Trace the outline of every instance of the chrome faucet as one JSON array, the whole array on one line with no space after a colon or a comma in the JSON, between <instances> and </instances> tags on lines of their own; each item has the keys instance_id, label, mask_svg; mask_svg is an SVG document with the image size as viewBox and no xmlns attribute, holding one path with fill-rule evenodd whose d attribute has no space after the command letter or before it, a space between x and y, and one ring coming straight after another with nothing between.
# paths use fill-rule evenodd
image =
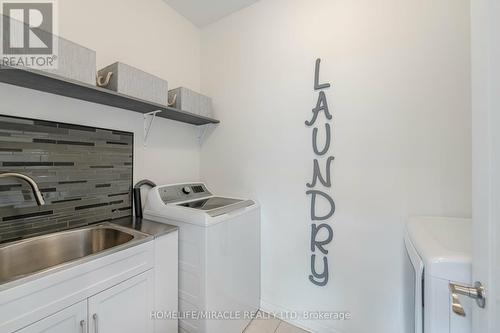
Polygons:
<instances>
[{"instance_id":1,"label":"chrome faucet","mask_svg":"<svg viewBox=\"0 0 500 333\"><path fill-rule=\"evenodd\" d=\"M33 194L38 206L45 205L45 202L41 192L40 191L38 186L34 180L30 177L23 174L17 173L12 173L6 172L8 173L0 173L0 178L15 178L20 179L26 181L29 185L33 193Z\"/></svg>"}]
</instances>

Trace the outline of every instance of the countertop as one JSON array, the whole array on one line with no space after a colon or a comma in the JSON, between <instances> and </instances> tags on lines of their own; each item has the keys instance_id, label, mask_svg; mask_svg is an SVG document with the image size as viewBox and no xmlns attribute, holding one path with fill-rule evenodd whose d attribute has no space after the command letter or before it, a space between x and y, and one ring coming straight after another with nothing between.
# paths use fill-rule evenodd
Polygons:
<instances>
[{"instance_id":1,"label":"countertop","mask_svg":"<svg viewBox=\"0 0 500 333\"><path fill-rule=\"evenodd\" d=\"M147 234L156 238L161 236L178 230L178 227L173 225L161 223L146 219L141 219L133 217L124 217L126 218L117 219L110 222L121 226L133 229L143 233Z\"/></svg>"}]
</instances>

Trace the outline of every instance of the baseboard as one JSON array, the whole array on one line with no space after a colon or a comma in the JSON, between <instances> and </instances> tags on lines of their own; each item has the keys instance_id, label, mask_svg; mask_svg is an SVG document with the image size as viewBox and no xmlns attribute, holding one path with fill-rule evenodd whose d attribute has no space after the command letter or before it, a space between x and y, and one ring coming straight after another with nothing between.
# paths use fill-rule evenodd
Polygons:
<instances>
[{"instance_id":1,"label":"baseboard","mask_svg":"<svg viewBox=\"0 0 500 333\"><path fill-rule=\"evenodd\" d=\"M291 313L291 310L266 301L261 299L261 309L263 312L276 314L278 318L282 320L300 328L308 331L312 333L345 333L339 330L336 330L321 323L321 321L317 320L289 319L291 318L280 318L279 313Z\"/></svg>"}]
</instances>

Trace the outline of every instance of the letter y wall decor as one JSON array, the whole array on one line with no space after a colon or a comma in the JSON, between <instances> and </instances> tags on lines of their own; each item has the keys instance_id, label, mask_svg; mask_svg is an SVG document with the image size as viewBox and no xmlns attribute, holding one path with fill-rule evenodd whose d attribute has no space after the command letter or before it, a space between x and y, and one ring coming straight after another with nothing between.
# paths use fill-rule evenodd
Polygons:
<instances>
[{"instance_id":1,"label":"letter y wall decor","mask_svg":"<svg viewBox=\"0 0 500 333\"><path fill-rule=\"evenodd\" d=\"M333 117L329 109L327 98L324 90L330 88L330 83L319 84L320 67L321 59L317 59L315 64L314 83L314 91L319 93L316 105L312 110L313 115L311 120L305 122L306 126L312 128L312 147L315 157L313 161L312 181L306 184L308 189L306 193L310 198L310 220L311 225L310 240L310 249L311 253L309 281L318 286L325 286L329 280L328 250L327 247L333 239L333 230L329 222L335 212L335 203L329 193L332 185L331 176L331 168L334 157L330 152L332 133L332 129L331 122ZM318 214L318 203L320 200L328 205L327 213ZM320 131L324 131L324 143L319 143L321 136L317 135ZM321 173L321 165L324 165L325 173Z\"/></svg>"}]
</instances>

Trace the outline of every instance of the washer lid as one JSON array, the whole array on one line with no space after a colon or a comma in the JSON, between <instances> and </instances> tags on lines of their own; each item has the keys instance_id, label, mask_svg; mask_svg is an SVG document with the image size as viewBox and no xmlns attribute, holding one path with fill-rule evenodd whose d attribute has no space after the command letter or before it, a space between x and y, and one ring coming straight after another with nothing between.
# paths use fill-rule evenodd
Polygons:
<instances>
[{"instance_id":1,"label":"washer lid","mask_svg":"<svg viewBox=\"0 0 500 333\"><path fill-rule=\"evenodd\" d=\"M251 200L246 200L230 198L220 197L212 197L198 200L175 204L178 206L204 211L212 217L220 216L220 215L228 213L253 205L255 203Z\"/></svg>"},{"instance_id":2,"label":"washer lid","mask_svg":"<svg viewBox=\"0 0 500 333\"><path fill-rule=\"evenodd\" d=\"M196 209L205 210L210 210L233 204L244 200L237 199L218 197L211 197L207 198L178 204L177 205Z\"/></svg>"},{"instance_id":3,"label":"washer lid","mask_svg":"<svg viewBox=\"0 0 500 333\"><path fill-rule=\"evenodd\" d=\"M443 279L466 283L470 283L471 278L472 246L471 236L472 228L471 219L435 217L412 217L407 224L407 233L412 243L423 261L426 274Z\"/></svg>"}]
</instances>

